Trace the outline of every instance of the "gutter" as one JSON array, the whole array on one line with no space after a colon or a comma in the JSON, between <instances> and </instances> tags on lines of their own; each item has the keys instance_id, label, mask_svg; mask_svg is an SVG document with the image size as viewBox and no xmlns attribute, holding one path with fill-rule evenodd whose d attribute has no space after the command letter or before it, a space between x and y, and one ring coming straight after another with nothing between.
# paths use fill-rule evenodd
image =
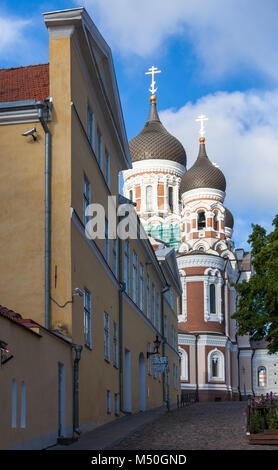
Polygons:
<instances>
[{"instance_id":1,"label":"gutter","mask_svg":"<svg viewBox=\"0 0 278 470\"><path fill-rule=\"evenodd\" d=\"M74 374L73 395L73 432L74 432L80 436L81 435L81 431L79 427L79 362L81 358L82 346L78 345L73 345L73 348L76 354L74 361Z\"/></svg>"}]
</instances>

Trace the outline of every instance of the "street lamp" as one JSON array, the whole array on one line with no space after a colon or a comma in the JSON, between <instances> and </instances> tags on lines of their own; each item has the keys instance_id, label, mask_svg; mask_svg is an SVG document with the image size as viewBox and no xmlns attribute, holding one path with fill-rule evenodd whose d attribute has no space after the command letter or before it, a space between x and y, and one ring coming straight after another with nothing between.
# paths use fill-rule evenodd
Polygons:
<instances>
[{"instance_id":1,"label":"street lamp","mask_svg":"<svg viewBox=\"0 0 278 470\"><path fill-rule=\"evenodd\" d=\"M161 343L161 342L158 337L158 335L156 335L156 340L152 343L154 343L154 350L153 352L149 352L148 350L147 354L147 358L149 358L149 356L158 354L159 351L158 350Z\"/></svg>"}]
</instances>

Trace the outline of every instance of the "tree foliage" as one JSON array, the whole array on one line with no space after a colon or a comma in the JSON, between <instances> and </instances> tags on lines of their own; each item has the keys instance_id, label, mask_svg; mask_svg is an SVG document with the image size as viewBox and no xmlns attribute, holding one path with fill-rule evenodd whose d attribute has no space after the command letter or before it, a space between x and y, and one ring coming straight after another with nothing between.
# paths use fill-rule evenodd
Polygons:
<instances>
[{"instance_id":1,"label":"tree foliage","mask_svg":"<svg viewBox=\"0 0 278 470\"><path fill-rule=\"evenodd\" d=\"M232 318L237 320L239 335L249 334L251 339L257 341L265 338L269 343L268 349L270 353L278 352L278 213L272 223L274 230L268 234L264 228L259 225L252 225L253 231L249 237L248 242L251 246L251 255L254 272L249 280L236 285L235 287L239 296L237 311Z\"/></svg>"}]
</instances>

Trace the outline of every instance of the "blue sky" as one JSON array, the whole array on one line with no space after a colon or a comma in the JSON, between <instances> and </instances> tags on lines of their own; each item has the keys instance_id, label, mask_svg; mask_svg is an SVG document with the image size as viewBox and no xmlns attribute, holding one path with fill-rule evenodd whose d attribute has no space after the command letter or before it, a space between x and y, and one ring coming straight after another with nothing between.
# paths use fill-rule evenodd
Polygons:
<instances>
[{"instance_id":1,"label":"blue sky","mask_svg":"<svg viewBox=\"0 0 278 470\"><path fill-rule=\"evenodd\" d=\"M278 2L274 0L210 0L170 0L137 1L133 0L84 0L83 5L75 0L31 1L2 0L0 8L0 67L7 67L48 62L48 34L43 22L42 12L84 6L108 43L112 50L128 137L130 139L142 129L148 114L149 100L149 78L144 72L153 64L162 70L157 79L158 91L158 107L162 121L169 131L178 137L186 148L189 169L198 154L199 127L194 119L203 111L209 118L206 129L207 152L211 160L217 163L226 176L227 184L226 204L233 213L235 220L234 239L237 245L248 249L246 242L251 229L251 223L260 223L270 230L273 217L277 213L278 189L277 179L278 169L278 48Z\"/></svg>"}]
</instances>

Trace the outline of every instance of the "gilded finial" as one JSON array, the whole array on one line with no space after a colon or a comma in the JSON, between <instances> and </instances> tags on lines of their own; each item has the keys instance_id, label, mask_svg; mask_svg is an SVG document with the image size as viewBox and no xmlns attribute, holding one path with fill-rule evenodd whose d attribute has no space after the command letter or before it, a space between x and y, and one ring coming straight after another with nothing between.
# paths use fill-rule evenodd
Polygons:
<instances>
[{"instance_id":1,"label":"gilded finial","mask_svg":"<svg viewBox=\"0 0 278 470\"><path fill-rule=\"evenodd\" d=\"M147 74L148 76L148 74L152 75L152 78L151 87L149 90L152 94L150 98L150 101L155 103L156 101L156 96L155 94L157 90L157 88L155 88L155 85L156 83L154 79L154 75L158 73L161 73L161 70L158 70L158 68L153 66L147 70L149 70L149 71L144 73Z\"/></svg>"},{"instance_id":2,"label":"gilded finial","mask_svg":"<svg viewBox=\"0 0 278 470\"><path fill-rule=\"evenodd\" d=\"M205 140L204 136L203 138L202 136L199 140L201 144L204 144Z\"/></svg>"}]
</instances>

